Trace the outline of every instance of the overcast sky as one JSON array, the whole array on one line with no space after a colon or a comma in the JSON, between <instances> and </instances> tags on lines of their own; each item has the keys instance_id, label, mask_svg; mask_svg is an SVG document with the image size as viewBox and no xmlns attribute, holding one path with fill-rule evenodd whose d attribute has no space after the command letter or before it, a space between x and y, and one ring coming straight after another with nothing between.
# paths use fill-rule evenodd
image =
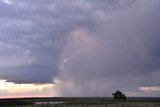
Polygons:
<instances>
[{"instance_id":1,"label":"overcast sky","mask_svg":"<svg viewBox=\"0 0 160 107\"><path fill-rule=\"evenodd\" d=\"M57 96L111 96L112 92L118 89L123 91L130 96L160 96L160 22L160 0L1 0L0 3L0 80L6 80L6 82L17 84L48 84L53 83L55 87L52 87L53 92L57 94Z\"/></svg>"}]
</instances>

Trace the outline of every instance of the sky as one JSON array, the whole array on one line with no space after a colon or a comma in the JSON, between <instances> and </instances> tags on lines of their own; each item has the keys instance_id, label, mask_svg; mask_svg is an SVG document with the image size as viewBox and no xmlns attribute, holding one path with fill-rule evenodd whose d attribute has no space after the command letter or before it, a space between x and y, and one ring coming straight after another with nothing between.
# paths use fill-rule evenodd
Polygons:
<instances>
[{"instance_id":1,"label":"sky","mask_svg":"<svg viewBox=\"0 0 160 107\"><path fill-rule=\"evenodd\" d=\"M114 91L119 90L123 91L127 96L154 97L160 97L160 41L160 0L60 0L0 0L0 98L19 97L109 97Z\"/></svg>"}]
</instances>

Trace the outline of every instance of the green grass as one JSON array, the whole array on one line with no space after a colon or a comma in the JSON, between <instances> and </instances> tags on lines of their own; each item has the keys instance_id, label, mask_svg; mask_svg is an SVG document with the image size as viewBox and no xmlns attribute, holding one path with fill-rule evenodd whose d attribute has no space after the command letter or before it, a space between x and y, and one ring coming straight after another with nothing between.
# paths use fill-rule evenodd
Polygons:
<instances>
[{"instance_id":1,"label":"green grass","mask_svg":"<svg viewBox=\"0 0 160 107\"><path fill-rule=\"evenodd\" d=\"M85 103L87 102L82 103L78 102L79 103L73 103L67 104L69 103L64 104L52 105L23 105L17 106L19 105L15 106L3 106L6 107L160 107L160 103L151 102L147 103L149 102L141 102L143 103L137 102L124 102L110 103L87 103L89 102Z\"/></svg>"},{"instance_id":2,"label":"green grass","mask_svg":"<svg viewBox=\"0 0 160 107\"><path fill-rule=\"evenodd\" d=\"M29 105L16 105L12 106L14 105L6 106L1 106L1 104L0 103L0 107L160 107L160 98L155 98L157 99L151 98L133 98L133 99L131 98L126 101L120 100L112 100L112 98L26 98L24 99L11 99L11 101L20 102L31 102L29 103L37 102L41 102L45 101L43 102L58 101L65 101L65 103L61 104L54 104L54 105L49 104L43 105L45 104L37 105L33 105L35 104ZM1 100L4 101L9 101L7 100Z\"/></svg>"}]
</instances>

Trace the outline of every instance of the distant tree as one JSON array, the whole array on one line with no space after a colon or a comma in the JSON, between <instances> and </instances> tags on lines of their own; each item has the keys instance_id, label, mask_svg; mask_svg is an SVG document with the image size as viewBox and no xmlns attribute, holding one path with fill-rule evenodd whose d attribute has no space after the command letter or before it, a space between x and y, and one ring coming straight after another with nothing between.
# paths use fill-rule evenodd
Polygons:
<instances>
[{"instance_id":1,"label":"distant tree","mask_svg":"<svg viewBox=\"0 0 160 107\"><path fill-rule=\"evenodd\" d=\"M114 93L112 93L113 98L116 99L126 100L127 99L125 95L126 94L122 94L124 93L118 90Z\"/></svg>"}]
</instances>

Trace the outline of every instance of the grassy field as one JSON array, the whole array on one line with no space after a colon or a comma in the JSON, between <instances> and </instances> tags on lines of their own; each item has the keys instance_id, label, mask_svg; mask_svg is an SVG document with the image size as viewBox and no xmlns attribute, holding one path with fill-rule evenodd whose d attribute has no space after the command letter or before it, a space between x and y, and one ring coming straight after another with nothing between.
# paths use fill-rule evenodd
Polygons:
<instances>
[{"instance_id":1,"label":"grassy field","mask_svg":"<svg viewBox=\"0 0 160 107\"><path fill-rule=\"evenodd\" d=\"M18 99L1 99L0 102L0 107L160 107L160 98L128 98L127 101L114 100L111 98L22 98Z\"/></svg>"}]
</instances>

